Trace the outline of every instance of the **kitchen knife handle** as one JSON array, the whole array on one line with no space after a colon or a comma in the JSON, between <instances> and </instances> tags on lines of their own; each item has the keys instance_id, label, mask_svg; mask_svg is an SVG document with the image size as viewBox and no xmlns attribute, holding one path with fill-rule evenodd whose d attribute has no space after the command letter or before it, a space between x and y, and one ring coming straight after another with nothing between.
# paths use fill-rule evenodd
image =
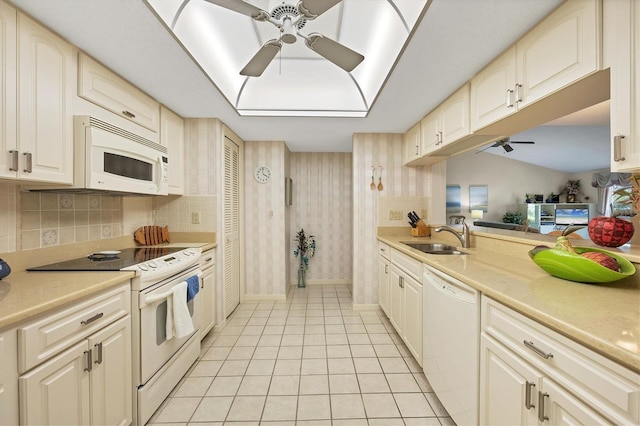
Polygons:
<instances>
[{"instance_id":1,"label":"kitchen knife handle","mask_svg":"<svg viewBox=\"0 0 640 426\"><path fill-rule=\"evenodd\" d=\"M621 145L622 141L625 137L625 135L618 134L614 136L613 145L614 153L614 158L613 158L615 162L624 161L625 159L621 152L622 148Z\"/></svg>"}]
</instances>

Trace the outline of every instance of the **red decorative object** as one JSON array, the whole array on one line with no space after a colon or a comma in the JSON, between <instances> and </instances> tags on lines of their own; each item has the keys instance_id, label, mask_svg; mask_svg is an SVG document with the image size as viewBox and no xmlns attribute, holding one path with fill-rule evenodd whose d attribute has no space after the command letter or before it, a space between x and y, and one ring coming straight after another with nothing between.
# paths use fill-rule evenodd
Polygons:
<instances>
[{"instance_id":1,"label":"red decorative object","mask_svg":"<svg viewBox=\"0 0 640 426\"><path fill-rule=\"evenodd\" d=\"M612 217L600 216L590 220L588 227L588 232L592 241L599 245L609 247L618 247L628 242L631 238L633 236L634 230L633 224L629 221Z\"/></svg>"}]
</instances>

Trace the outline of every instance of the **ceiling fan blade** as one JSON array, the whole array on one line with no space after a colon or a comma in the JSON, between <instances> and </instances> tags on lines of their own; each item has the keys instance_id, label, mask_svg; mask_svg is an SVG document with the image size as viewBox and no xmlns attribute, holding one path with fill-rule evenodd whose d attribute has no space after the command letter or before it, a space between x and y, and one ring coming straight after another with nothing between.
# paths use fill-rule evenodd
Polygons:
<instances>
[{"instance_id":1,"label":"ceiling fan blade","mask_svg":"<svg viewBox=\"0 0 640 426\"><path fill-rule=\"evenodd\" d=\"M503 146L504 150L508 153L512 151L513 151L513 149L509 144L505 143Z\"/></svg>"},{"instance_id":2,"label":"ceiling fan blade","mask_svg":"<svg viewBox=\"0 0 640 426\"><path fill-rule=\"evenodd\" d=\"M259 77L281 49L281 43L274 39L265 43L245 66L240 72L240 75L255 77Z\"/></svg>"},{"instance_id":3,"label":"ceiling fan blade","mask_svg":"<svg viewBox=\"0 0 640 426\"><path fill-rule=\"evenodd\" d=\"M314 33L305 38L305 44L311 49L338 66L348 72L352 71L357 66L364 60L364 56L341 44L320 34Z\"/></svg>"},{"instance_id":4,"label":"ceiling fan blade","mask_svg":"<svg viewBox=\"0 0 640 426\"><path fill-rule=\"evenodd\" d=\"M211 3L247 16L259 21L268 20L269 16L268 12L265 11L251 4L245 2L241 0L205 0Z\"/></svg>"},{"instance_id":5,"label":"ceiling fan blade","mask_svg":"<svg viewBox=\"0 0 640 426\"><path fill-rule=\"evenodd\" d=\"M514 140L510 141L510 143L523 144L533 144L536 142L532 141L512 141Z\"/></svg>"},{"instance_id":6,"label":"ceiling fan blade","mask_svg":"<svg viewBox=\"0 0 640 426\"><path fill-rule=\"evenodd\" d=\"M309 20L314 19L342 1L343 0L301 0L297 6L299 13Z\"/></svg>"}]
</instances>

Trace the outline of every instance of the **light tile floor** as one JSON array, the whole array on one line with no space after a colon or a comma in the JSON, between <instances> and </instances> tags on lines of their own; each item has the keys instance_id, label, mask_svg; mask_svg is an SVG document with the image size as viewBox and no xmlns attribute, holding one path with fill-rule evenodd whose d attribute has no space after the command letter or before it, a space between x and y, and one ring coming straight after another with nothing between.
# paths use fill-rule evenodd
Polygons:
<instances>
[{"instance_id":1,"label":"light tile floor","mask_svg":"<svg viewBox=\"0 0 640 426\"><path fill-rule=\"evenodd\" d=\"M323 425L334 426L454 425L425 378L419 366L382 312L353 312L350 286L346 285L319 285L300 289L292 286L285 302L246 302L239 306L222 329L213 331L202 341L202 355L151 419L149 424L196 425Z\"/></svg>"}]
</instances>

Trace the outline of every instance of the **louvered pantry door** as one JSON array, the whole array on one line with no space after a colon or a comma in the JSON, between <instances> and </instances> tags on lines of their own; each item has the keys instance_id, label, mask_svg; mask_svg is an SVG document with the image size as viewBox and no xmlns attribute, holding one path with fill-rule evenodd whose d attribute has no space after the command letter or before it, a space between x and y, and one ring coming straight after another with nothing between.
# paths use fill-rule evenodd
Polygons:
<instances>
[{"instance_id":1,"label":"louvered pantry door","mask_svg":"<svg viewBox=\"0 0 640 426\"><path fill-rule=\"evenodd\" d=\"M239 215L239 146L225 135L224 158L224 235L225 239L224 252L224 315L229 316L240 302L240 252L239 229L240 224Z\"/></svg>"}]
</instances>

